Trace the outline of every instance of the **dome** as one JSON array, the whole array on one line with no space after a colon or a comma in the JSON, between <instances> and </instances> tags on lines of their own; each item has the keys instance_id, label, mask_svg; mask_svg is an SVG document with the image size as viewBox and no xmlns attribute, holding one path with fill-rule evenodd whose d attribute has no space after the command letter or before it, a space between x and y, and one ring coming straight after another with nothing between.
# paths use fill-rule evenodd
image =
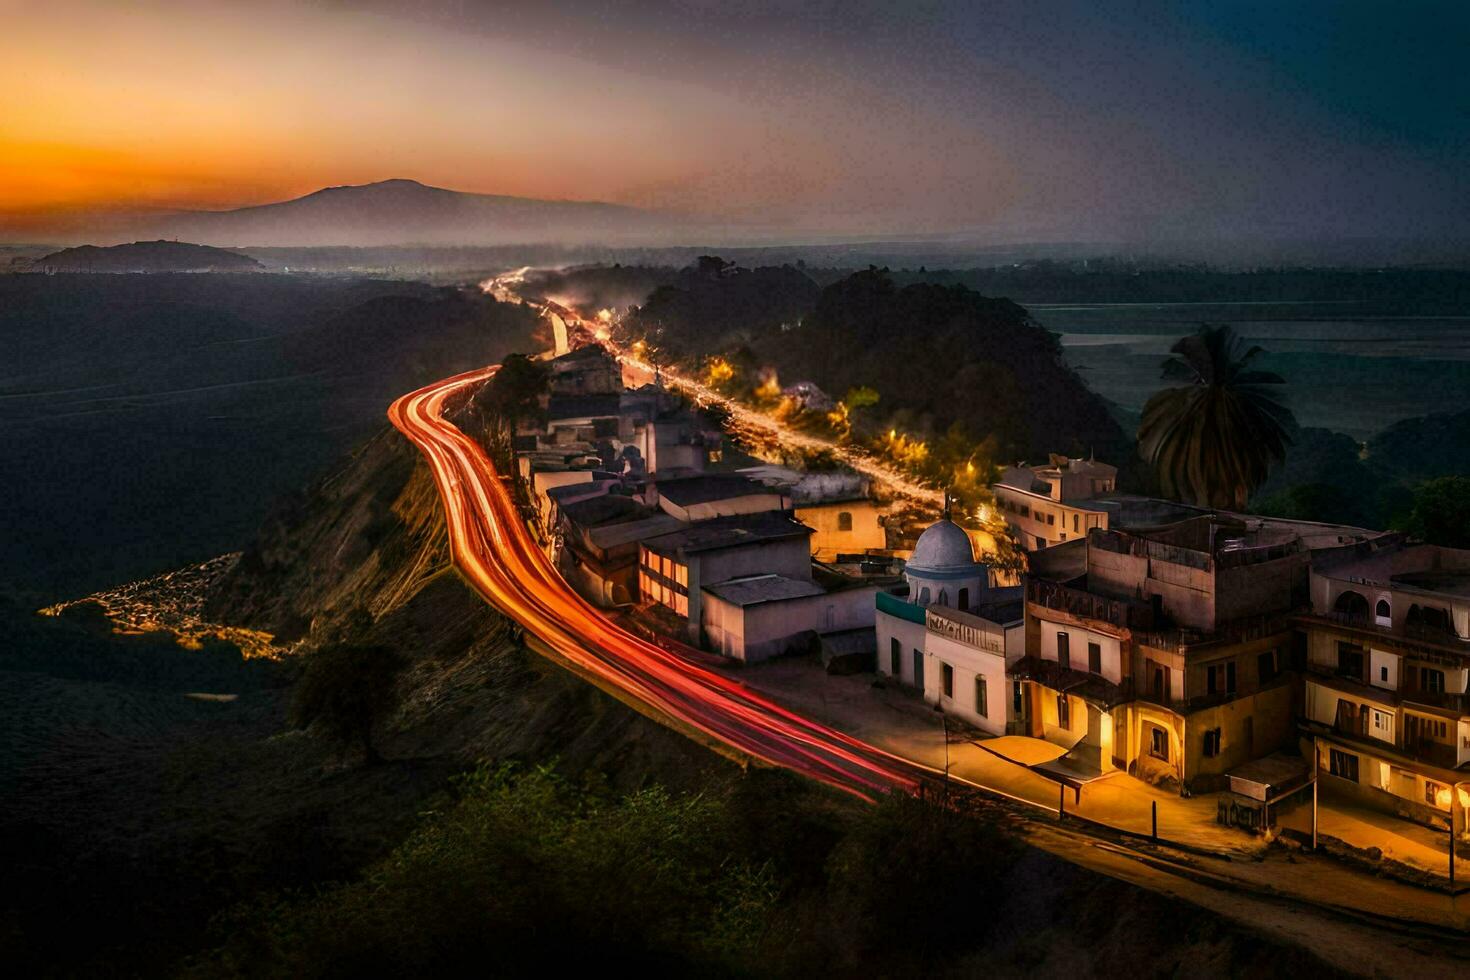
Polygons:
<instances>
[{"instance_id":1,"label":"dome","mask_svg":"<svg viewBox=\"0 0 1470 980\"><path fill-rule=\"evenodd\" d=\"M910 573L925 574L965 572L972 571L977 565L971 540L967 533L957 524L946 518L926 529L919 537L906 569Z\"/></svg>"}]
</instances>

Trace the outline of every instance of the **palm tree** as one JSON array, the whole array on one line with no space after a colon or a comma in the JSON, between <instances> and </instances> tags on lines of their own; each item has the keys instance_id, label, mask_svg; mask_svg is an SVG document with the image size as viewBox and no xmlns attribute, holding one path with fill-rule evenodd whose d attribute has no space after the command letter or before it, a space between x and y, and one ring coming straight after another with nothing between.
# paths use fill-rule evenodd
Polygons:
<instances>
[{"instance_id":1,"label":"palm tree","mask_svg":"<svg viewBox=\"0 0 1470 980\"><path fill-rule=\"evenodd\" d=\"M1144 409L1138 435L1140 453L1158 472L1164 491L1172 497L1206 507L1243 509L1252 491L1263 482L1271 465L1284 460L1294 417L1269 386L1284 384L1284 379L1274 373L1253 369L1250 364L1262 350L1258 345L1246 350L1229 325L1203 325L1196 334L1180 339L1171 349L1174 355L1163 363L1162 379L1184 382L1182 386L1161 390L1151 397Z\"/></svg>"}]
</instances>

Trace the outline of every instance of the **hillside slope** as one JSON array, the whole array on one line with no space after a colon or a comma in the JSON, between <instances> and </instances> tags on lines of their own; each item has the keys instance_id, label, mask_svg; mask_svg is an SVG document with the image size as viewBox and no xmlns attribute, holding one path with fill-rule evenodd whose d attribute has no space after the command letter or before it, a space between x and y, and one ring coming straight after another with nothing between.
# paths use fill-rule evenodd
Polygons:
<instances>
[{"instance_id":1,"label":"hillside slope","mask_svg":"<svg viewBox=\"0 0 1470 980\"><path fill-rule=\"evenodd\" d=\"M65 249L36 259L30 267L33 271L52 272L105 273L218 272L242 272L263 271L263 265L251 256L228 250L185 242L159 240L102 247L86 245Z\"/></svg>"}]
</instances>

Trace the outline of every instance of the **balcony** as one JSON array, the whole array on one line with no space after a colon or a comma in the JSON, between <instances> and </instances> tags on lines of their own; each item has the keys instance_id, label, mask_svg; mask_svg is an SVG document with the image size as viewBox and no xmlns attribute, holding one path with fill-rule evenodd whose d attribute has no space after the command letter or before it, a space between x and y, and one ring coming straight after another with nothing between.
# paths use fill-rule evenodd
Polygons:
<instances>
[{"instance_id":1,"label":"balcony","mask_svg":"<svg viewBox=\"0 0 1470 980\"><path fill-rule=\"evenodd\" d=\"M1137 634L1136 638L1140 644L1161 651L1180 654L1186 653L1191 649L1226 644L1244 643L1286 632L1294 626L1294 616L1289 613L1277 613L1238 619L1222 625L1215 630L1208 631L1179 628L1144 631Z\"/></svg>"},{"instance_id":2,"label":"balcony","mask_svg":"<svg viewBox=\"0 0 1470 980\"><path fill-rule=\"evenodd\" d=\"M1311 613L1312 619L1355 630L1368 632L1397 640L1409 640L1470 654L1470 640L1459 637L1451 628L1428 623L1406 623L1400 628L1379 625L1371 614L1331 610Z\"/></svg>"},{"instance_id":3,"label":"balcony","mask_svg":"<svg viewBox=\"0 0 1470 980\"><path fill-rule=\"evenodd\" d=\"M1026 588L1026 597L1029 602L1079 618L1099 621L1121 628L1137 630L1152 630L1155 624L1154 610L1151 604L1135 599L1118 599L1094 594L1085 590L1042 579L1029 579Z\"/></svg>"},{"instance_id":4,"label":"balcony","mask_svg":"<svg viewBox=\"0 0 1470 980\"><path fill-rule=\"evenodd\" d=\"M1455 746L1425 739L1406 739L1402 747L1403 753L1417 760L1446 769L1455 769L1457 764L1457 754Z\"/></svg>"}]
</instances>

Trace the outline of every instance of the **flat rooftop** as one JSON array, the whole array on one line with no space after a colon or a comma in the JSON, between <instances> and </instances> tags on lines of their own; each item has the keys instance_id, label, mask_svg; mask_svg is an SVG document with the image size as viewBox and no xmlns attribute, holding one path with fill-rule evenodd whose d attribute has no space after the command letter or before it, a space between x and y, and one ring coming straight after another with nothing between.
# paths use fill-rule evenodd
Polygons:
<instances>
[{"instance_id":1,"label":"flat rooftop","mask_svg":"<svg viewBox=\"0 0 1470 980\"><path fill-rule=\"evenodd\" d=\"M814 532L811 528L778 511L769 511L713 519L685 525L682 530L648 539L643 544L652 552L667 556L674 556L681 552L690 554L794 538L807 538Z\"/></svg>"},{"instance_id":2,"label":"flat rooftop","mask_svg":"<svg viewBox=\"0 0 1470 980\"><path fill-rule=\"evenodd\" d=\"M660 496L680 506L690 506L713 501L754 495L779 494L779 490L738 474L724 473L713 473L667 479L657 479L653 484Z\"/></svg>"},{"instance_id":3,"label":"flat rooftop","mask_svg":"<svg viewBox=\"0 0 1470 980\"><path fill-rule=\"evenodd\" d=\"M762 574L732 579L703 587L703 590L725 601L743 608L771 602L775 602L824 594L824 590L815 583L773 574Z\"/></svg>"},{"instance_id":4,"label":"flat rooftop","mask_svg":"<svg viewBox=\"0 0 1470 980\"><path fill-rule=\"evenodd\" d=\"M651 516L608 522L592 528L587 533L587 539L594 547L605 551L634 542L671 533L683 527L684 523L669 515L660 512Z\"/></svg>"},{"instance_id":5,"label":"flat rooftop","mask_svg":"<svg viewBox=\"0 0 1470 980\"><path fill-rule=\"evenodd\" d=\"M1401 588L1459 598L1470 598L1470 550L1453 549L1427 544L1408 544L1396 536L1378 541L1365 543L1319 562L1316 571L1323 576L1389 588Z\"/></svg>"},{"instance_id":6,"label":"flat rooftop","mask_svg":"<svg viewBox=\"0 0 1470 980\"><path fill-rule=\"evenodd\" d=\"M553 421L565 419L615 417L620 414L621 398L620 394L595 394L591 395L551 395L548 404L548 418Z\"/></svg>"}]
</instances>

